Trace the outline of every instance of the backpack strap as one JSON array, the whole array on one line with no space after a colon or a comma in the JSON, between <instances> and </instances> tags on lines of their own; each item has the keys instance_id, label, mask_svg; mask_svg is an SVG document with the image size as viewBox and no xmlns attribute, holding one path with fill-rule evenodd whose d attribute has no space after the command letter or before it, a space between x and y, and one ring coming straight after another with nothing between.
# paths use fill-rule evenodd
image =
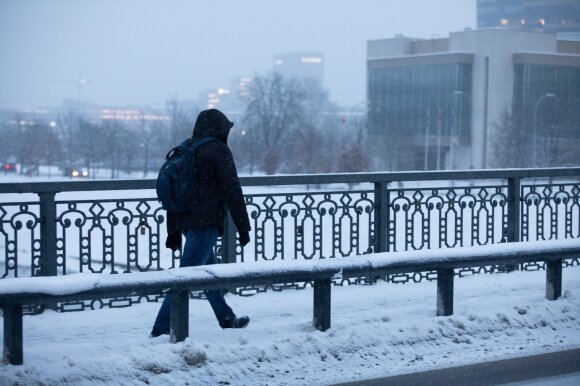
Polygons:
<instances>
[{"instance_id":1,"label":"backpack strap","mask_svg":"<svg viewBox=\"0 0 580 386\"><path fill-rule=\"evenodd\" d=\"M190 150L194 150L198 147L206 143L217 139L213 138L214 137L203 137L189 146L188 149Z\"/></svg>"},{"instance_id":2,"label":"backpack strap","mask_svg":"<svg viewBox=\"0 0 580 386\"><path fill-rule=\"evenodd\" d=\"M166 154L165 159L167 160L179 149L181 145L173 148Z\"/></svg>"},{"instance_id":3,"label":"backpack strap","mask_svg":"<svg viewBox=\"0 0 580 386\"><path fill-rule=\"evenodd\" d=\"M184 141L180 145L173 148L167 153L165 158L166 160L170 158L175 152L179 150L184 151L193 151L198 147L206 143L217 139L210 137L204 137L188 146L187 144L188 140Z\"/></svg>"}]
</instances>

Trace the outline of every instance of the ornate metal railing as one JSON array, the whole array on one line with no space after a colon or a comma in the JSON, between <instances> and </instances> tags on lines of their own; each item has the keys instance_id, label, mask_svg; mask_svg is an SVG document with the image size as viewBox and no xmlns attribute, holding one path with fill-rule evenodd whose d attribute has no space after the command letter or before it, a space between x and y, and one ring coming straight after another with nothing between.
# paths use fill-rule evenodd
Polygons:
<instances>
[{"instance_id":1,"label":"ornate metal railing","mask_svg":"<svg viewBox=\"0 0 580 386\"><path fill-rule=\"evenodd\" d=\"M244 250L237 244L234 226L229 218L224 236L218 243L216 254L226 263L259 260L316 259L353 256L374 252L481 245L513 241L560 239L580 237L580 168L518 169L503 170L302 175L240 178L249 191L246 200L253 230L252 241ZM165 248L165 215L154 196L154 180L129 180L125 181L79 181L15 184L0 184L0 277L49 276L78 272L103 273L123 273L164 269L177 266L180 255ZM85 304L67 304L60 308L65 310L129 305L141 299L108 299ZM433 280L437 277L433 271L389 276L388 280L398 282ZM457 270L456 275L504 271L504 265ZM352 278L334 282L339 285L371 282L377 278ZM310 283L286 283L273 289L303 288ZM260 287L236 289L242 295L267 290ZM521 269L542 269L541 263L523 265ZM579 259L565 260L565 265L579 265ZM362 184L355 191L348 188L354 184ZM157 296L145 300L157 301ZM283 185L288 191L280 192Z\"/></svg>"}]
</instances>

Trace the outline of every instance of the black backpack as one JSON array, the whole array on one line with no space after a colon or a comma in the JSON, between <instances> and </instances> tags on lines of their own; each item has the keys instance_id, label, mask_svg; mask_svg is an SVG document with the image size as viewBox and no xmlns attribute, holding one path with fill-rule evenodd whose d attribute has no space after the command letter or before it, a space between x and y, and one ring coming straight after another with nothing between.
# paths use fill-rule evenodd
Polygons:
<instances>
[{"instance_id":1,"label":"black backpack","mask_svg":"<svg viewBox=\"0 0 580 386\"><path fill-rule=\"evenodd\" d=\"M184 141L178 146L170 150L165 158L166 160L159 172L156 184L157 197L161 203L163 209L175 212L184 212L192 209L197 199L196 180L195 149L203 144L216 139L211 137L204 137L193 143L189 140Z\"/></svg>"}]
</instances>

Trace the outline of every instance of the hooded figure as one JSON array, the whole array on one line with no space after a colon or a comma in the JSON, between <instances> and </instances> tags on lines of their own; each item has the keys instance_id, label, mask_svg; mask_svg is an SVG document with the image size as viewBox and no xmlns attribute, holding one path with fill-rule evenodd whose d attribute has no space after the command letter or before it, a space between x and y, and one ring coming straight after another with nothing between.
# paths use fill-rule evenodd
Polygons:
<instances>
[{"instance_id":1,"label":"hooded figure","mask_svg":"<svg viewBox=\"0 0 580 386\"><path fill-rule=\"evenodd\" d=\"M218 227L220 237L223 235L223 227L227 208L230 212L242 240L251 229L247 212L232 153L227 144L227 139L230 131L234 124L220 111L216 109L201 111L196 121L191 141L195 142L203 137L211 137L216 139L196 148L196 160L197 178L196 182L198 202L190 212L176 214L168 213L168 235L187 229L204 229L212 227ZM179 246L171 249L178 249Z\"/></svg>"},{"instance_id":2,"label":"hooded figure","mask_svg":"<svg viewBox=\"0 0 580 386\"><path fill-rule=\"evenodd\" d=\"M178 213L168 212L167 221L168 236L166 242L168 248L176 250L181 247L182 235L186 236L180 263L180 267L197 266L217 263L213 250L218 237L223 235L226 208L229 210L239 234L239 241L243 248L250 240L249 233L251 228L241 187L231 151L227 145L227 139L233 124L222 112L216 109L211 109L200 112L195 124L192 137L189 141L195 142L204 137L211 137L215 139L198 146L195 151L197 199L192 210ZM249 324L248 316L237 317L226 303L220 290L204 291L222 328L244 328ZM169 333L170 295L165 298L157 317L151 335L153 337Z\"/></svg>"}]
</instances>

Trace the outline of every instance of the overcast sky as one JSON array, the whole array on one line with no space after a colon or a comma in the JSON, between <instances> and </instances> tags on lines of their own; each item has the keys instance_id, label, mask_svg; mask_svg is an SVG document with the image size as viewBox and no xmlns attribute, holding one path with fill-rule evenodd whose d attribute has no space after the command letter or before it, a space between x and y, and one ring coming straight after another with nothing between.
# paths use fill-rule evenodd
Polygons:
<instances>
[{"instance_id":1,"label":"overcast sky","mask_svg":"<svg viewBox=\"0 0 580 386\"><path fill-rule=\"evenodd\" d=\"M329 91L331 99L342 105L354 105L366 99L366 44L368 40L393 37L397 34L420 38L446 37L449 33L476 26L476 0L45 0L0 0L0 108L58 106L64 98L78 98L78 78L91 80L81 90L82 99L110 105L162 103L170 97L195 101L202 89L228 86L232 77L271 71L273 55L293 51L319 51L325 54L324 85Z\"/></svg>"}]
</instances>

